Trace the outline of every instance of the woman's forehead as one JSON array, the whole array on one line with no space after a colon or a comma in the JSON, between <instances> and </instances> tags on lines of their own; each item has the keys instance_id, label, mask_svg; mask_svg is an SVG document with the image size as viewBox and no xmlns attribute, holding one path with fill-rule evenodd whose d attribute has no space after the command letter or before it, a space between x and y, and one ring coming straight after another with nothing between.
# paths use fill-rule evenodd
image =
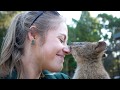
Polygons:
<instances>
[{"instance_id":1,"label":"woman's forehead","mask_svg":"<svg viewBox=\"0 0 120 90\"><path fill-rule=\"evenodd\" d=\"M51 33L51 31L55 33L62 34L63 34L67 35L68 33L68 29L66 24L64 23L60 23L62 24L58 25L58 27L53 29L54 30L49 30Z\"/></svg>"}]
</instances>

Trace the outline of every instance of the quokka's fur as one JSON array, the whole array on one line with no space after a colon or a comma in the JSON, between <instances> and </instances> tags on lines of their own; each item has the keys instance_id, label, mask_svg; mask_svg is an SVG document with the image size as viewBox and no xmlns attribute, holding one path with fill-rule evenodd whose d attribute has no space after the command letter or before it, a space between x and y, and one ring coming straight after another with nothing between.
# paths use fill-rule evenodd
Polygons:
<instances>
[{"instance_id":1,"label":"quokka's fur","mask_svg":"<svg viewBox=\"0 0 120 90\"><path fill-rule=\"evenodd\" d=\"M70 46L71 50L71 54L72 54L77 64L77 66L75 72L73 76L73 79L110 79L110 77L106 70L105 70L102 60L102 58L106 49L106 45L107 47L106 43L101 41L102 42L73 42Z\"/></svg>"}]
</instances>

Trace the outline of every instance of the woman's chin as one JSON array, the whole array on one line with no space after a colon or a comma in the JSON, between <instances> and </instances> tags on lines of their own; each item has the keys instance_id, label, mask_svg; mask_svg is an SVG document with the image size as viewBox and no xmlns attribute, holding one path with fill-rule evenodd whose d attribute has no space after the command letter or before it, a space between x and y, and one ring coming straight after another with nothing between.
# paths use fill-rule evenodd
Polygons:
<instances>
[{"instance_id":1,"label":"woman's chin","mask_svg":"<svg viewBox=\"0 0 120 90\"><path fill-rule=\"evenodd\" d=\"M63 67L63 66L62 64L59 68L57 67L50 71L54 72L58 72L62 71Z\"/></svg>"}]
</instances>

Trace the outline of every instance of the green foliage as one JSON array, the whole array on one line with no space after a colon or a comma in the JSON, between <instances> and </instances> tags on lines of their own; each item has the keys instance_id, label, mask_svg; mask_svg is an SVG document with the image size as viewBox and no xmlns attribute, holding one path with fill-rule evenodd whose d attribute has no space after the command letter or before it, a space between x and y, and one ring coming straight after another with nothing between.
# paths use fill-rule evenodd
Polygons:
<instances>
[{"instance_id":1,"label":"green foliage","mask_svg":"<svg viewBox=\"0 0 120 90\"><path fill-rule=\"evenodd\" d=\"M99 13L98 18L102 18L102 23L100 24L104 27L101 28L103 28L109 32L111 32L112 36L109 40L108 38L109 41L109 43L110 41L113 46L115 42L116 41L112 41L114 40L113 35L119 32L120 32L120 18L113 17L112 15L108 15L104 13L105 14L100 14ZM106 39L107 33L106 34L103 38ZM108 22L108 24L105 23Z\"/></svg>"},{"instance_id":2,"label":"green foliage","mask_svg":"<svg viewBox=\"0 0 120 90\"><path fill-rule=\"evenodd\" d=\"M11 20L14 15L20 12L21 11L0 11L0 46L1 46L3 38L6 32L6 30L7 30Z\"/></svg>"},{"instance_id":3,"label":"green foliage","mask_svg":"<svg viewBox=\"0 0 120 90\"><path fill-rule=\"evenodd\" d=\"M74 41L92 41L90 42L94 41L97 41L101 39L100 35L98 34L101 32L99 32L101 29L101 27L98 20L94 18L90 17L90 16L89 12L85 11L82 12L79 22L78 20L77 22L74 18L73 20L75 24L76 22L76 27L75 28L71 27L68 27L69 31L69 38L71 42ZM72 34L72 39L71 37Z\"/></svg>"},{"instance_id":4,"label":"green foliage","mask_svg":"<svg viewBox=\"0 0 120 90\"><path fill-rule=\"evenodd\" d=\"M12 18L16 13L21 12L19 11L0 11L0 28L4 28L2 27L8 28L9 25Z\"/></svg>"}]
</instances>

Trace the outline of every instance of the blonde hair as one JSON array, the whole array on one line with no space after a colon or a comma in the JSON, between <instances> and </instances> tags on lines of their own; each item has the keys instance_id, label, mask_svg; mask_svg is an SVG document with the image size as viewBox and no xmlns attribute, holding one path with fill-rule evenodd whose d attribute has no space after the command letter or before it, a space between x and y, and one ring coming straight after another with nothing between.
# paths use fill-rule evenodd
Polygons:
<instances>
[{"instance_id":1,"label":"blonde hair","mask_svg":"<svg viewBox=\"0 0 120 90\"><path fill-rule=\"evenodd\" d=\"M11 75L14 68L16 69L17 73L17 78L20 78L22 74L23 71L22 70L21 55L25 52L23 52L25 40L26 37L28 32L29 31L31 26L34 25L38 28L39 33L41 37L44 37L46 32L49 30L55 30L61 22L65 22L65 19L56 12L54 11L30 11L28 12L23 12L18 14L14 17L8 30L7 31L6 35L3 40L1 48L0 63L0 77L4 77L9 74ZM42 14L42 15L39 14L43 13Z\"/></svg>"}]
</instances>

